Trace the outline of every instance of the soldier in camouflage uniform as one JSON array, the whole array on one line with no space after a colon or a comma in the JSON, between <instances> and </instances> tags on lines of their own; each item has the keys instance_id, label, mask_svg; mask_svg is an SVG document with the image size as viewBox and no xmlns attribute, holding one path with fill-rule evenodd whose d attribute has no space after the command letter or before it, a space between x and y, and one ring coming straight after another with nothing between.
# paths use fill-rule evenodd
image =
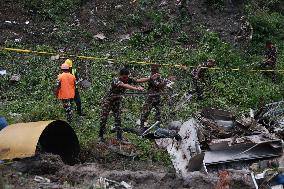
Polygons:
<instances>
[{"instance_id":1,"label":"soldier in camouflage uniform","mask_svg":"<svg viewBox=\"0 0 284 189\"><path fill-rule=\"evenodd\" d=\"M264 61L261 65L261 69L275 70L276 68L277 54L277 50L275 46L273 45L271 41L267 41L266 44L265 60ZM275 71L271 72L264 72L264 74L272 78L272 82L275 83L276 81L276 75Z\"/></svg>"},{"instance_id":2,"label":"soldier in camouflage uniform","mask_svg":"<svg viewBox=\"0 0 284 189\"><path fill-rule=\"evenodd\" d=\"M114 116L115 122L115 131L117 131L117 138L118 140L122 140L121 119L121 105L122 95L125 93L126 89L141 91L145 90L144 89L143 87L137 86L133 86L139 83L146 82L151 79L149 78L134 79L129 77L130 71L125 68L124 68L120 70L120 72L119 77L114 78L111 84L111 88L106 96L103 100L102 105L101 119L100 124L99 136L99 140L103 142L105 141L104 136L106 128L107 121L110 111L112 111Z\"/></svg>"},{"instance_id":3,"label":"soldier in camouflage uniform","mask_svg":"<svg viewBox=\"0 0 284 189\"><path fill-rule=\"evenodd\" d=\"M178 9L180 16L180 21L186 21L184 20L188 18L188 16L192 16L189 13L188 4L189 6L189 0L177 0L176 3L177 7L178 5Z\"/></svg>"},{"instance_id":4,"label":"soldier in camouflage uniform","mask_svg":"<svg viewBox=\"0 0 284 189\"><path fill-rule=\"evenodd\" d=\"M243 15L240 19L240 29L235 38L235 40L243 44L244 47L247 48L249 44L252 39L253 33L253 29L251 25L246 19Z\"/></svg>"},{"instance_id":5,"label":"soldier in camouflage uniform","mask_svg":"<svg viewBox=\"0 0 284 189\"><path fill-rule=\"evenodd\" d=\"M148 93L151 95L147 96L147 97L142 109L142 112L140 120L141 122L141 131L145 130L144 124L147 120L150 113L153 108L155 109L155 120L157 121L161 121L161 94L160 94L167 84L170 83L170 80L166 79L160 77L159 72L159 66L157 65L152 65L151 72L151 78L148 82ZM156 77L152 77L155 76L156 74Z\"/></svg>"},{"instance_id":6,"label":"soldier in camouflage uniform","mask_svg":"<svg viewBox=\"0 0 284 189\"><path fill-rule=\"evenodd\" d=\"M192 87L192 90L187 93L189 94L197 94L197 97L199 100L202 99L203 88L204 76L207 69L214 66L215 64L215 60L213 59L208 59L207 62L199 64L196 68L192 70L191 75L191 79L192 79L191 83Z\"/></svg>"}]
</instances>

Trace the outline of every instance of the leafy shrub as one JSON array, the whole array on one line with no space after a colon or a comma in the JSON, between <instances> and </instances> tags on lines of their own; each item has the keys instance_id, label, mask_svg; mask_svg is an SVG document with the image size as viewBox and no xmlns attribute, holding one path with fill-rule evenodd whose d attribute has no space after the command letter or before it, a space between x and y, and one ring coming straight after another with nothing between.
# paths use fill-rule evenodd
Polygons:
<instances>
[{"instance_id":1,"label":"leafy shrub","mask_svg":"<svg viewBox=\"0 0 284 189\"><path fill-rule=\"evenodd\" d=\"M77 5L81 3L81 0L59 0L61 1L55 0L25 0L24 2L26 7L41 15L45 18L47 18L55 20L61 16L66 16L70 14L71 10L73 10L75 9Z\"/></svg>"},{"instance_id":2,"label":"leafy shrub","mask_svg":"<svg viewBox=\"0 0 284 189\"><path fill-rule=\"evenodd\" d=\"M206 0L205 3L209 6L218 7L226 5L225 4L224 0Z\"/></svg>"}]
</instances>

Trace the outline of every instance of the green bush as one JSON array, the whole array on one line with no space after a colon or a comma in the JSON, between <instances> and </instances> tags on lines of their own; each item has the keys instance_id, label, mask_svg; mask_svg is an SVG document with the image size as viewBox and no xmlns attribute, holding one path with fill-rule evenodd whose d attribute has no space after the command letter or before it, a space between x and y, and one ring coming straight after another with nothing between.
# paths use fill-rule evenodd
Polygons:
<instances>
[{"instance_id":1,"label":"green bush","mask_svg":"<svg viewBox=\"0 0 284 189\"><path fill-rule=\"evenodd\" d=\"M55 20L62 16L66 16L70 14L81 2L81 0L59 0L61 1L55 0L25 0L24 3L27 8L32 10L37 13L41 15L45 18L47 18Z\"/></svg>"},{"instance_id":2,"label":"green bush","mask_svg":"<svg viewBox=\"0 0 284 189\"><path fill-rule=\"evenodd\" d=\"M262 42L267 39L279 39L282 37L284 28L284 24L283 19L284 21L284 16L278 13L274 12L275 13L263 12L262 11L257 13L250 16L249 19L251 23L254 30L253 40Z\"/></svg>"},{"instance_id":3,"label":"green bush","mask_svg":"<svg viewBox=\"0 0 284 189\"><path fill-rule=\"evenodd\" d=\"M225 1L223 0L206 0L205 2L208 6L219 7L224 6L225 5Z\"/></svg>"}]
</instances>

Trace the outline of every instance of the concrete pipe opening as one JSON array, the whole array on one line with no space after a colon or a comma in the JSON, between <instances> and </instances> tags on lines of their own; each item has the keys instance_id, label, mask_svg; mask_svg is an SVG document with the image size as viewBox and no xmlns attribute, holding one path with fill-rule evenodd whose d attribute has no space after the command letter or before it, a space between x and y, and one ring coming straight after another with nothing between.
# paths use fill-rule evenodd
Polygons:
<instances>
[{"instance_id":1,"label":"concrete pipe opening","mask_svg":"<svg viewBox=\"0 0 284 189\"><path fill-rule=\"evenodd\" d=\"M45 152L56 154L60 155L63 161L69 164L73 164L77 157L78 157L80 149L79 143L76 135L74 131L70 126L69 124L63 121L58 120L49 124L43 131L39 139L40 149Z\"/></svg>"},{"instance_id":2,"label":"concrete pipe opening","mask_svg":"<svg viewBox=\"0 0 284 189\"><path fill-rule=\"evenodd\" d=\"M75 132L68 123L63 121L58 120L56 121L44 121L24 123L20 123L9 126L0 131L0 160L20 158L30 157L35 155L37 148L41 152L46 152L60 155L63 161L68 164L73 164L78 156L80 149L79 142Z\"/></svg>"}]
</instances>

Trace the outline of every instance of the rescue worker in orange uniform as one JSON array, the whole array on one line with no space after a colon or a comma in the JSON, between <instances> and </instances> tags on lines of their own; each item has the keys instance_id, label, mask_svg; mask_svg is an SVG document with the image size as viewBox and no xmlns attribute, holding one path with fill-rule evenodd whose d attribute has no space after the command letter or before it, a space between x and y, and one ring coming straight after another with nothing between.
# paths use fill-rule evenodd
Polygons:
<instances>
[{"instance_id":1,"label":"rescue worker in orange uniform","mask_svg":"<svg viewBox=\"0 0 284 189\"><path fill-rule=\"evenodd\" d=\"M56 84L56 91L55 89L56 97L60 100L61 100L66 113L67 121L70 122L72 121L72 107L71 105L73 100L75 96L76 79L74 75L72 75L69 71L69 65L64 63L64 64L61 65L61 69L63 73L59 74L58 77Z\"/></svg>"}]
</instances>

